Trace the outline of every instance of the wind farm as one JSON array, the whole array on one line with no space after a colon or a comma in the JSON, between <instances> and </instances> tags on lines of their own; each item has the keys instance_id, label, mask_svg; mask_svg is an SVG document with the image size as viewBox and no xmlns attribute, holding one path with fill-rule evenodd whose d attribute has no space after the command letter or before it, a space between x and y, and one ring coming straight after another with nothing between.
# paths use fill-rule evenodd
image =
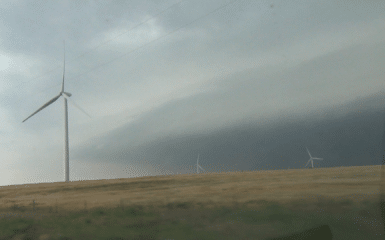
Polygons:
<instances>
[{"instance_id":1,"label":"wind farm","mask_svg":"<svg viewBox=\"0 0 385 240\"><path fill-rule=\"evenodd\" d=\"M34 5L10 1L0 19L3 29L0 48L0 159L0 239L271 239L321 225L329 225L335 239L382 239L380 228L384 227L383 213L378 209L379 198L385 199L385 171L382 167L385 146L383 73L385 31L382 8L375 4L355 4L337 5L329 0L323 5L310 3L305 6L284 1L271 3L260 1L144 1L89 1L79 4L60 2ZM86 112L72 101L77 100Z\"/></svg>"}]
</instances>

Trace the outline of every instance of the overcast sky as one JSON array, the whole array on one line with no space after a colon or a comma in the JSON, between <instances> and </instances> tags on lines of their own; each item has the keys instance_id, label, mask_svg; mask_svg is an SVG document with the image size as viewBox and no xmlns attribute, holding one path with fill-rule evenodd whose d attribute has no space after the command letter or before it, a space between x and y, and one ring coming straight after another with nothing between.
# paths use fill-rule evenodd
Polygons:
<instances>
[{"instance_id":1,"label":"overcast sky","mask_svg":"<svg viewBox=\"0 0 385 240\"><path fill-rule=\"evenodd\" d=\"M385 47L385 1L364 1L282 1L223 0L157 1L13 1L2 1L0 8L0 129L0 185L64 181L64 119L62 98L23 123L23 120L60 92L63 70L63 40L65 40L66 69L65 76L65 90L73 95L71 99L89 114L90 118L69 103L70 180L105 179L196 172L196 157L201 149L187 145L175 155L169 145L154 151L168 140L178 145L178 139L217 133L229 128L252 123L265 123L280 119L285 115L300 116L347 103L357 98L385 91L384 79ZM147 152L163 152L157 156L147 157ZM205 168L205 156L201 156L200 165ZM206 142L205 147L210 148L216 142ZM253 162L264 157L255 155ZM304 164L308 158L304 152Z\"/></svg>"}]
</instances>

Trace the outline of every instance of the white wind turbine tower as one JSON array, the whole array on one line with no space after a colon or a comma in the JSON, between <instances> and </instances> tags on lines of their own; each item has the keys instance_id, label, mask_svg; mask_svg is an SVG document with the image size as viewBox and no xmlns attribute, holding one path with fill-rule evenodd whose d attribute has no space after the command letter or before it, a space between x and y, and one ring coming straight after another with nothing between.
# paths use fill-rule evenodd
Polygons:
<instances>
[{"instance_id":1,"label":"white wind turbine tower","mask_svg":"<svg viewBox=\"0 0 385 240\"><path fill-rule=\"evenodd\" d=\"M28 119L57 100L59 98L63 95L64 103L64 154L65 176L65 182L69 182L69 148L68 127L68 119L67 100L73 94L66 92L64 92L64 84L65 62L65 50L64 52L64 59L63 76L62 85L60 93L55 97L46 103L36 111L33 113L22 122L24 122ZM88 116L90 117L89 115L76 104L71 100L72 104Z\"/></svg>"},{"instance_id":2,"label":"white wind turbine tower","mask_svg":"<svg viewBox=\"0 0 385 240\"><path fill-rule=\"evenodd\" d=\"M312 157L308 149L306 148L308 153L310 157L309 161L308 162L305 166L306 167L309 163L311 160L312 168L314 168L313 164L313 160L323 160L323 158L316 158Z\"/></svg>"},{"instance_id":3,"label":"white wind turbine tower","mask_svg":"<svg viewBox=\"0 0 385 240\"><path fill-rule=\"evenodd\" d=\"M199 165L198 161L199 163L199 155L198 153L197 164L197 174L199 174L199 168L204 171L206 171Z\"/></svg>"}]
</instances>

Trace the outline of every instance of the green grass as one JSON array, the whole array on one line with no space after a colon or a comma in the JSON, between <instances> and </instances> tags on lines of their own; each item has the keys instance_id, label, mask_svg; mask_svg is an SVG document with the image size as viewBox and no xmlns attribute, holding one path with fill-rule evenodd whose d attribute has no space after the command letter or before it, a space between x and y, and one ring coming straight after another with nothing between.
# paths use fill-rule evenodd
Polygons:
<instances>
[{"instance_id":1,"label":"green grass","mask_svg":"<svg viewBox=\"0 0 385 240\"><path fill-rule=\"evenodd\" d=\"M28 213L24 208L21 212L16 206L14 212L19 211L23 217L0 217L0 239L9 239L16 236L20 239L37 239L44 234L49 234L48 239L203 239L264 239L282 236L305 230L319 225L326 224L332 229L333 239L382 239L383 236L376 235L379 231L380 217L378 211L378 207L375 202L367 201L360 205L354 205L351 201L345 200L338 201L334 200L325 200L316 204L316 211L303 211L298 208L303 205L303 201L292 202L290 206L285 207L273 202L265 202L262 207L255 209L248 208L244 206L230 208L222 207L211 209L195 206L188 202L166 204L161 211L146 210L140 206L132 206L124 208L114 208L110 209L100 208L89 211L80 211L63 215L53 214L49 216L42 216L41 220L36 217L30 218L26 217ZM348 212L334 212L342 206L350 207Z\"/></svg>"}]
</instances>

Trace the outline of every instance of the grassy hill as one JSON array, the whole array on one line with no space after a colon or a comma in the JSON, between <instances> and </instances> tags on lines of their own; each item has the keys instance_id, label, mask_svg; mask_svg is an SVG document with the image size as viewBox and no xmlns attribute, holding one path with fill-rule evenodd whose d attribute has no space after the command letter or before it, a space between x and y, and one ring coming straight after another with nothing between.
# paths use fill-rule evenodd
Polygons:
<instances>
[{"instance_id":1,"label":"grassy hill","mask_svg":"<svg viewBox=\"0 0 385 240\"><path fill-rule=\"evenodd\" d=\"M352 167L326 168L217 173L130 178L126 179L98 180L6 186L0 187L0 239L22 239L28 236L32 239L134 239L135 235L139 239L198 239L230 239L262 239L281 236L321 224L326 224L330 226L335 239L347 239L359 236L372 239L380 239L381 225L378 207L379 195L380 165Z\"/></svg>"}]
</instances>

